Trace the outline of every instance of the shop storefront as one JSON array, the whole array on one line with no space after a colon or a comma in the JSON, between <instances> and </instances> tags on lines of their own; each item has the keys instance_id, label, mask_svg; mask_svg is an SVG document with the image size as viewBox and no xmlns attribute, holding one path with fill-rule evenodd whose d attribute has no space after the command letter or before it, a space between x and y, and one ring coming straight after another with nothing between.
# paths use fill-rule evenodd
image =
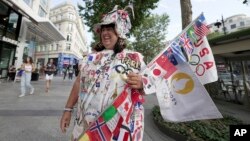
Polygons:
<instances>
[{"instance_id":1,"label":"shop storefront","mask_svg":"<svg viewBox=\"0 0 250 141\"><path fill-rule=\"evenodd\" d=\"M21 14L16 11L4 3L0 1L0 47L0 79L2 78L6 78L7 76L9 66L15 64L15 54L18 42L18 37L19 35L21 22L22 18Z\"/></svg>"},{"instance_id":2,"label":"shop storefront","mask_svg":"<svg viewBox=\"0 0 250 141\"><path fill-rule=\"evenodd\" d=\"M73 66L77 64L78 62L78 58L76 56L71 54L59 53L58 60L58 64L57 68L58 66L58 70L61 74L62 72L63 67L69 66Z\"/></svg>"},{"instance_id":3,"label":"shop storefront","mask_svg":"<svg viewBox=\"0 0 250 141\"><path fill-rule=\"evenodd\" d=\"M250 104L250 91L249 87L250 83L250 39L249 32L250 34L250 29L246 29L246 30L241 31L230 34L223 37L218 38L209 41L215 58L218 74L220 82L221 84L222 82L225 87L224 91L227 92L231 94L231 98L234 102L241 103Z\"/></svg>"}]
</instances>

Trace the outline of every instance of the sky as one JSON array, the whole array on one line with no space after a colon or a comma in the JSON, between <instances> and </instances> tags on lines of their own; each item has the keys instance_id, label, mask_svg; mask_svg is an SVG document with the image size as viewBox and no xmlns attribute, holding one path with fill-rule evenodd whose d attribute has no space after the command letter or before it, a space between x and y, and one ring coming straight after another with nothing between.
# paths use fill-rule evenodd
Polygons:
<instances>
[{"instance_id":1,"label":"sky","mask_svg":"<svg viewBox=\"0 0 250 141\"><path fill-rule=\"evenodd\" d=\"M194 20L199 14L203 12L205 17L208 24L215 22L219 19L220 21L223 14L224 19L231 16L238 14L245 14L250 17L250 2L249 5L242 4L243 0L191 0L192 6L193 16L192 16ZM168 32L166 36L166 40L171 40L177 36L181 31L181 17L180 0L160 0L158 3L158 7L152 11L152 13L162 15L160 14L166 13L169 15L170 21L168 28ZM87 32L88 28L86 28L86 30L87 42L89 46L92 40L92 34ZM63 1L64 0L51 0L51 7L52 7ZM84 0L71 0L74 4L78 3L82 4Z\"/></svg>"}]
</instances>

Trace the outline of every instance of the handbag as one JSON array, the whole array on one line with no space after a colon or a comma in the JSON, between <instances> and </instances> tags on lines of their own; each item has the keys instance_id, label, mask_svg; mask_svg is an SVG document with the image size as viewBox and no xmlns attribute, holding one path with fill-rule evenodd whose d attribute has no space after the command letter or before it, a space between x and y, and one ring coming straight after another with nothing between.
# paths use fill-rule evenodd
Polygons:
<instances>
[{"instance_id":1,"label":"handbag","mask_svg":"<svg viewBox=\"0 0 250 141\"><path fill-rule=\"evenodd\" d=\"M23 73L24 70L20 70L19 72L18 70L17 76L21 77Z\"/></svg>"}]
</instances>

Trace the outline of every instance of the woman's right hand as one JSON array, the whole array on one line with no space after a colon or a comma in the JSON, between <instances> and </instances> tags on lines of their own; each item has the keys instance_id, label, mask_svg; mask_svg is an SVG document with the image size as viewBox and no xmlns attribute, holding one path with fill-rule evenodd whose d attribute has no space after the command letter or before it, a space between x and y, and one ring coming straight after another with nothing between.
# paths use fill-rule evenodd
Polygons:
<instances>
[{"instance_id":1,"label":"woman's right hand","mask_svg":"<svg viewBox=\"0 0 250 141\"><path fill-rule=\"evenodd\" d=\"M60 126L62 133L65 133L66 132L66 128L68 128L70 124L71 116L71 112L67 111L66 110L63 114L60 122Z\"/></svg>"}]
</instances>

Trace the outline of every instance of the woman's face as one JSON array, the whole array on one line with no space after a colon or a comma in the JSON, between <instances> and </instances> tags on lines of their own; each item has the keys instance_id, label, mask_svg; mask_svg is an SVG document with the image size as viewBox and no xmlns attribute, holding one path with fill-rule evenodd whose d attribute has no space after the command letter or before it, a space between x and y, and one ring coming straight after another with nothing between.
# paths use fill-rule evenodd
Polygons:
<instances>
[{"instance_id":1,"label":"woman's face","mask_svg":"<svg viewBox=\"0 0 250 141\"><path fill-rule=\"evenodd\" d=\"M116 43L118 39L118 37L116 33L115 32L114 28L112 27L103 27L101 30L101 39L103 46L107 49L113 50Z\"/></svg>"},{"instance_id":2,"label":"woman's face","mask_svg":"<svg viewBox=\"0 0 250 141\"><path fill-rule=\"evenodd\" d=\"M30 58L28 56L27 59L26 59L28 63L30 62Z\"/></svg>"}]
</instances>

